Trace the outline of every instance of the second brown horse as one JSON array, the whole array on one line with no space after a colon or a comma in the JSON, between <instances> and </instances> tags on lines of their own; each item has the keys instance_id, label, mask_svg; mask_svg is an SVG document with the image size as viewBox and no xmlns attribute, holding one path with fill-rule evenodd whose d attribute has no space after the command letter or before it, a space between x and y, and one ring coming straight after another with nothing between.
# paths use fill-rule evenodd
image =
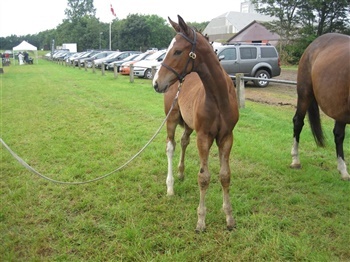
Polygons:
<instances>
[{"instance_id":1,"label":"second brown horse","mask_svg":"<svg viewBox=\"0 0 350 262\"><path fill-rule=\"evenodd\" d=\"M335 120L335 123L333 131L336 148L336 154L338 163L337 168L340 173L343 180L350 180L350 176L347 170L344 155L343 144L345 137L346 124L350 124L350 36L336 33L329 33L318 37L310 44L304 52L299 62L297 84L297 92L298 96L296 113L293 118L294 127L293 132L294 141L291 153L292 155L292 168L300 168L299 149L300 134L302 130L306 113L308 113L309 120L312 132L316 142L319 146L324 146L324 138L320 118L319 107L327 115Z\"/></svg>"}]
</instances>

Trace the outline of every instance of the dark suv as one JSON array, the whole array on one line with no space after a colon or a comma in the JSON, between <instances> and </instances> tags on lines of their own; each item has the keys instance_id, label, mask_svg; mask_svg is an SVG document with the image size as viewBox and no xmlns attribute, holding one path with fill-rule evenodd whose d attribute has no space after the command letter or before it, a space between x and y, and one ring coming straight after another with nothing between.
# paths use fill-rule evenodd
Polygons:
<instances>
[{"instance_id":1,"label":"dark suv","mask_svg":"<svg viewBox=\"0 0 350 262\"><path fill-rule=\"evenodd\" d=\"M254 84L259 87L266 87L270 83L262 79L267 79L280 75L281 70L280 66L280 62L278 53L275 47L270 45L240 44L235 44L233 45L228 45L216 46L215 49L216 52L221 64L227 73L232 77L234 77L236 73L242 73L246 76L250 77L263 78L260 80L253 80Z\"/></svg>"}]
</instances>

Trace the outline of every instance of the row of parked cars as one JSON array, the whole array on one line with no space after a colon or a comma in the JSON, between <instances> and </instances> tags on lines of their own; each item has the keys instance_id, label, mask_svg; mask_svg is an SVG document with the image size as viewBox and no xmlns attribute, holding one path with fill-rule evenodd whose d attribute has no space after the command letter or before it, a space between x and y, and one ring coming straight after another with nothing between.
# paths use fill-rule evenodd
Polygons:
<instances>
[{"instance_id":1,"label":"row of parked cars","mask_svg":"<svg viewBox=\"0 0 350 262\"><path fill-rule=\"evenodd\" d=\"M242 73L246 76L258 78L253 81L254 85L260 87L264 87L268 85L267 79L278 76L281 72L279 56L275 47L271 45L253 44L236 44L232 45L223 45L213 46L220 62L226 72L234 79L235 73ZM130 65L133 65L134 69L133 71L134 75L140 78L144 78L153 79L153 68L158 69L166 54L166 50L151 49L143 53L136 51L110 51L92 50L73 54L66 51L61 51L53 55L53 59L63 59L67 62L77 66L83 66L92 67L94 62L96 68L100 68L104 67L107 70L114 70L115 64L119 73L125 75L130 74Z\"/></svg>"},{"instance_id":2,"label":"row of parked cars","mask_svg":"<svg viewBox=\"0 0 350 262\"><path fill-rule=\"evenodd\" d=\"M130 75L130 65L134 65L134 75L138 77L151 79L153 77L152 68L154 67L158 68L165 55L166 50L151 49L143 53L138 51L122 51L90 50L83 52L72 53L67 50L58 50L51 56L51 52L46 55L48 59L65 61L70 64L75 66L79 66L91 68L94 64L95 68L100 68L104 67L105 70L113 70L116 64L117 70L120 74L126 75Z\"/></svg>"}]
</instances>

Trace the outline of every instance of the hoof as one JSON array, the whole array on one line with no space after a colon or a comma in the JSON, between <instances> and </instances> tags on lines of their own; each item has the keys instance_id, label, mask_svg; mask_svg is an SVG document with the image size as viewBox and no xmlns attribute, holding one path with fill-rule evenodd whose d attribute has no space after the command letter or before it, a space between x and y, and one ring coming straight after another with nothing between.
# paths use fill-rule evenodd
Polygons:
<instances>
[{"instance_id":1,"label":"hoof","mask_svg":"<svg viewBox=\"0 0 350 262\"><path fill-rule=\"evenodd\" d=\"M167 196L172 197L170 196L174 196L174 190L167 190Z\"/></svg>"},{"instance_id":2,"label":"hoof","mask_svg":"<svg viewBox=\"0 0 350 262\"><path fill-rule=\"evenodd\" d=\"M231 225L233 226L227 226L227 230L230 231L235 231L237 229L236 225Z\"/></svg>"},{"instance_id":3,"label":"hoof","mask_svg":"<svg viewBox=\"0 0 350 262\"><path fill-rule=\"evenodd\" d=\"M290 168L297 169L301 169L301 164L292 164L291 163Z\"/></svg>"},{"instance_id":4,"label":"hoof","mask_svg":"<svg viewBox=\"0 0 350 262\"><path fill-rule=\"evenodd\" d=\"M343 176L342 175L341 180L346 181L350 181L350 176L348 175L349 176L345 176L347 175Z\"/></svg>"},{"instance_id":5,"label":"hoof","mask_svg":"<svg viewBox=\"0 0 350 262\"><path fill-rule=\"evenodd\" d=\"M201 229L197 228L195 229L195 233L200 234L201 233L205 233L206 232L206 228Z\"/></svg>"}]
</instances>

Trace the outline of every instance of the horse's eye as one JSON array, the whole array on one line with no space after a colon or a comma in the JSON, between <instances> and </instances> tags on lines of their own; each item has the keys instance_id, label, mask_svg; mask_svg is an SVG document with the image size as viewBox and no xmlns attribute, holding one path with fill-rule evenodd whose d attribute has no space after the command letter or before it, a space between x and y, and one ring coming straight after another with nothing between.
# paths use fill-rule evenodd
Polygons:
<instances>
[{"instance_id":1,"label":"horse's eye","mask_svg":"<svg viewBox=\"0 0 350 262\"><path fill-rule=\"evenodd\" d=\"M174 55L180 55L182 52L183 51L177 50L174 52Z\"/></svg>"}]
</instances>

